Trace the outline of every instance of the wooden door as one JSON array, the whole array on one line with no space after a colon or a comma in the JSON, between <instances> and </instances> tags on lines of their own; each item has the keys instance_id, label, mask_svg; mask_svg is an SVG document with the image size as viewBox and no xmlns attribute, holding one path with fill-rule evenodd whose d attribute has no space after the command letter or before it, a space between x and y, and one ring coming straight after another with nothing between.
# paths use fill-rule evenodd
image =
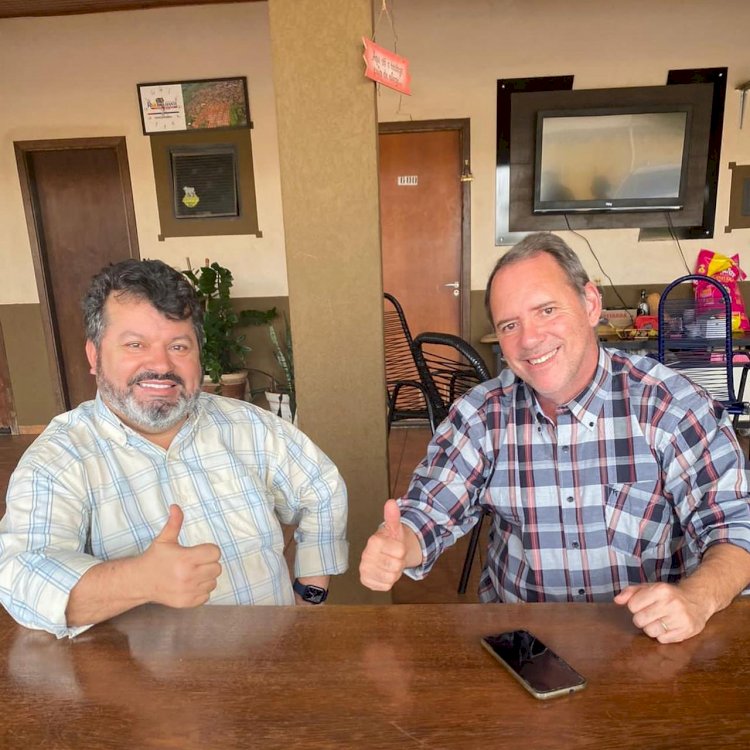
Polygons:
<instances>
[{"instance_id":1,"label":"wooden door","mask_svg":"<svg viewBox=\"0 0 750 750\"><path fill-rule=\"evenodd\" d=\"M464 247L467 230L464 214L468 206L467 183L461 181L463 140L469 135L459 127L429 130L429 123L413 123L417 130L404 132L388 132L381 126L379 149L380 200L384 291L393 294L402 304L413 335L427 330L461 335L468 313L468 247ZM390 127L408 127L410 123L401 123Z\"/></svg>"},{"instance_id":2,"label":"wooden door","mask_svg":"<svg viewBox=\"0 0 750 750\"><path fill-rule=\"evenodd\" d=\"M95 139L15 143L33 252L43 319L58 391L57 398L60 410L70 409L95 395L96 385L85 356L81 301L92 276L107 264L139 256L130 183L124 138Z\"/></svg>"}]
</instances>

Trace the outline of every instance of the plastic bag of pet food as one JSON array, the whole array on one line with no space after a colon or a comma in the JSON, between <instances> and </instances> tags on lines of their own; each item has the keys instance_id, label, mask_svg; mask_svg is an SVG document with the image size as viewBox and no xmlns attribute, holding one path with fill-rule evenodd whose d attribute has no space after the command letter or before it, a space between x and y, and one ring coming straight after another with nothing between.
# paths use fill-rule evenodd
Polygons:
<instances>
[{"instance_id":1,"label":"plastic bag of pet food","mask_svg":"<svg viewBox=\"0 0 750 750\"><path fill-rule=\"evenodd\" d=\"M750 323L747 316L744 303L739 288L738 282L745 279L746 275L739 266L739 256L735 254L731 258L703 248L699 253L696 266L696 274L709 276L720 282L727 290L731 299L732 325L732 331L745 331L750 330ZM697 281L695 285L696 311L698 315L710 315L713 310L720 309L723 305L719 291L707 282Z\"/></svg>"}]
</instances>

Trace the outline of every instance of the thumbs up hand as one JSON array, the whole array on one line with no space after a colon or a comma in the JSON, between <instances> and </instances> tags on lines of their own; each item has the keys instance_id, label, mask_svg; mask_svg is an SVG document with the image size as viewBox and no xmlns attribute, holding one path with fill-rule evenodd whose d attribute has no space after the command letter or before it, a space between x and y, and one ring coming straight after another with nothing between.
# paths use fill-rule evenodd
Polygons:
<instances>
[{"instance_id":1,"label":"thumbs up hand","mask_svg":"<svg viewBox=\"0 0 750 750\"><path fill-rule=\"evenodd\" d=\"M390 499L385 503L383 512L384 518L384 524L383 529L390 538L397 541L402 541L403 537L404 526L401 523L401 516L399 507L395 500Z\"/></svg>"},{"instance_id":2,"label":"thumbs up hand","mask_svg":"<svg viewBox=\"0 0 750 750\"><path fill-rule=\"evenodd\" d=\"M400 510L395 500L389 499L384 506L384 525L369 538L360 562L360 580L363 585L375 591L388 591L401 576L405 568L419 565L422 560L421 548L414 532L401 523Z\"/></svg>"},{"instance_id":3,"label":"thumbs up hand","mask_svg":"<svg viewBox=\"0 0 750 750\"><path fill-rule=\"evenodd\" d=\"M178 540L184 517L180 507L174 504L169 507L169 515L166 523L147 550L141 557L143 582L150 593L149 600L169 606L180 608L197 606L206 602L210 594L216 587L218 578L222 569L219 562L220 550L215 544L206 543L191 547L183 547Z\"/></svg>"},{"instance_id":4,"label":"thumbs up hand","mask_svg":"<svg viewBox=\"0 0 750 750\"><path fill-rule=\"evenodd\" d=\"M174 504L169 506L169 513L167 521L158 536L154 539L154 543L178 544L178 538L184 518L184 514L179 506Z\"/></svg>"}]
</instances>

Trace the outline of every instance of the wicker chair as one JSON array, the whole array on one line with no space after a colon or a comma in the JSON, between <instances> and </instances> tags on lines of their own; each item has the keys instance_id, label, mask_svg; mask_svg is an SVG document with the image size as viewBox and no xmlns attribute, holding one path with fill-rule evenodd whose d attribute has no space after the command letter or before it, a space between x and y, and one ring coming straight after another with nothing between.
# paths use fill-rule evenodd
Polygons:
<instances>
[{"instance_id":1,"label":"wicker chair","mask_svg":"<svg viewBox=\"0 0 750 750\"><path fill-rule=\"evenodd\" d=\"M387 413L387 424L389 433L393 422L401 420L411 420L415 419L428 420L432 423L431 408L417 370L411 347L412 337L403 309L395 297L384 292L384 329Z\"/></svg>"}]
</instances>

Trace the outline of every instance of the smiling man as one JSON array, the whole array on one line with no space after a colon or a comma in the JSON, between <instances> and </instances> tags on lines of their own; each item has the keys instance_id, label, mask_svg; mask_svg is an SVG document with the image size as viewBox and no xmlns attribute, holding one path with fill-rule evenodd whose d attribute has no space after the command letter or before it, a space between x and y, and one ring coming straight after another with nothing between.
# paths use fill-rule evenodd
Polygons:
<instances>
[{"instance_id":1,"label":"smiling man","mask_svg":"<svg viewBox=\"0 0 750 750\"><path fill-rule=\"evenodd\" d=\"M96 399L56 418L23 456L9 483L6 515L0 523L0 601L20 624L70 636L143 603L156 602L175 608L204 604L313 604L325 601L329 576L347 569L346 494L342 479L330 460L296 428L261 409L237 400L201 393L202 310L186 277L160 261L126 261L108 267L94 277L84 301L86 355L99 388ZM296 525L295 582L291 582L283 552L284 541L280 523Z\"/></svg>"},{"instance_id":2,"label":"smiling man","mask_svg":"<svg viewBox=\"0 0 750 750\"><path fill-rule=\"evenodd\" d=\"M413 578L424 578L442 551L472 529L485 508L493 514L489 548L480 583L480 597L484 602L613 601L631 610L634 624L660 643L677 642L699 633L713 614L723 608L750 583L750 486L746 462L727 415L701 388L651 359L600 347L595 330L601 311L601 299L574 252L559 238L546 232L529 235L499 260L489 279L485 301L508 368L457 401L435 434L404 498L386 502L383 526L369 539L359 567L362 583L375 590L388 590L404 571Z\"/></svg>"}]
</instances>

